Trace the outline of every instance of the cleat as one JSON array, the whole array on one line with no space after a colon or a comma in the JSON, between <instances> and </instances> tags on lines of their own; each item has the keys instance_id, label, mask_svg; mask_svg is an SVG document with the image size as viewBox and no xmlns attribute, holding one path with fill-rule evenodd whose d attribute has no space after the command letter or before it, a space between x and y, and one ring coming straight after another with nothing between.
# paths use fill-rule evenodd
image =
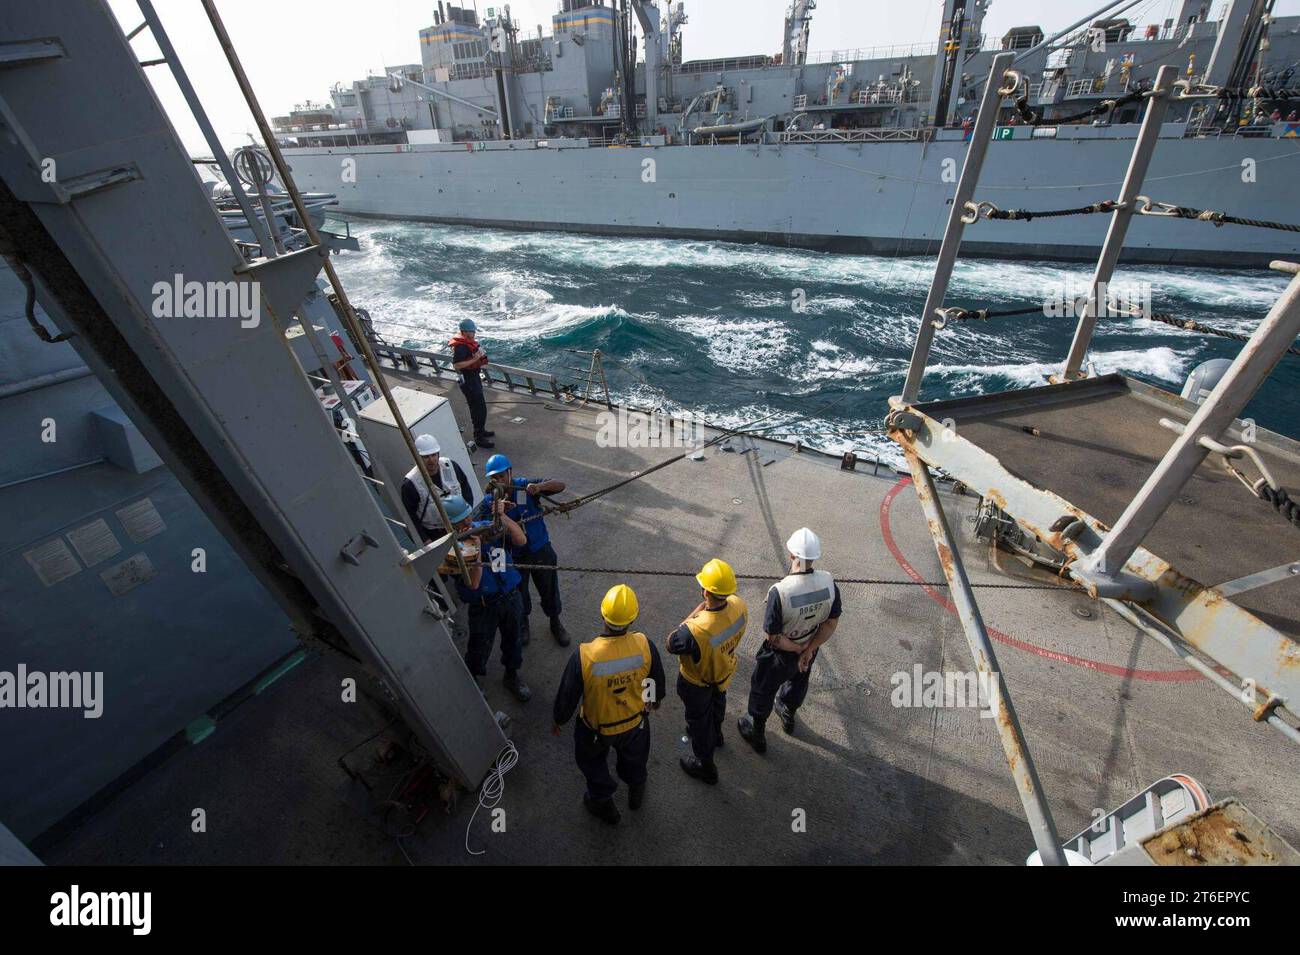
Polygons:
<instances>
[{"instance_id":1,"label":"cleat","mask_svg":"<svg viewBox=\"0 0 1300 955\"><path fill-rule=\"evenodd\" d=\"M738 719L737 724L740 735L757 753L762 754L766 752L766 745L765 732L762 724L755 721L747 714Z\"/></svg>"},{"instance_id":2,"label":"cleat","mask_svg":"<svg viewBox=\"0 0 1300 955\"><path fill-rule=\"evenodd\" d=\"M612 799L594 800L584 793L583 804L590 813L606 823L612 825L617 825L622 817Z\"/></svg>"},{"instance_id":3,"label":"cleat","mask_svg":"<svg viewBox=\"0 0 1300 955\"><path fill-rule=\"evenodd\" d=\"M712 762L705 763L692 755L679 758L679 764L685 773L710 785L716 785L718 781L718 775L716 767Z\"/></svg>"},{"instance_id":4,"label":"cleat","mask_svg":"<svg viewBox=\"0 0 1300 955\"><path fill-rule=\"evenodd\" d=\"M628 804L630 809L634 811L639 810L644 802L645 790L645 783L634 786L629 786L629 795Z\"/></svg>"},{"instance_id":5,"label":"cleat","mask_svg":"<svg viewBox=\"0 0 1300 955\"><path fill-rule=\"evenodd\" d=\"M527 702L531 699L532 691L517 673L512 674L508 674L504 677L503 682L506 687L519 702Z\"/></svg>"},{"instance_id":6,"label":"cleat","mask_svg":"<svg viewBox=\"0 0 1300 955\"><path fill-rule=\"evenodd\" d=\"M567 631L559 617L555 617L551 619L550 631L555 641L560 647L566 647L570 645L570 639Z\"/></svg>"},{"instance_id":7,"label":"cleat","mask_svg":"<svg viewBox=\"0 0 1300 955\"><path fill-rule=\"evenodd\" d=\"M788 735L793 735L795 730L795 710L790 709L783 705L780 701L776 701L774 707L775 711L780 719L783 731Z\"/></svg>"}]
</instances>

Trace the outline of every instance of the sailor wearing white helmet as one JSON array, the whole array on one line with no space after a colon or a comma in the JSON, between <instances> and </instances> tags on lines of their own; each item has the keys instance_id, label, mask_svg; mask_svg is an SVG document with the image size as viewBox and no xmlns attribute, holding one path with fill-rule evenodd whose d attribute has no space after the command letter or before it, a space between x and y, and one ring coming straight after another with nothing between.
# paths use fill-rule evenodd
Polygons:
<instances>
[{"instance_id":1,"label":"sailor wearing white helmet","mask_svg":"<svg viewBox=\"0 0 1300 955\"><path fill-rule=\"evenodd\" d=\"M436 487L437 493L444 499L451 496L462 496L469 504L473 505L473 488L459 464L450 459L441 458L439 443L433 435L425 433L416 436L416 449L422 458ZM418 465L407 472L401 486L401 499L406 510L425 544L445 534L436 506L432 502L429 489L421 478Z\"/></svg>"},{"instance_id":2,"label":"sailor wearing white helmet","mask_svg":"<svg viewBox=\"0 0 1300 955\"><path fill-rule=\"evenodd\" d=\"M759 754L766 751L765 722L775 707L786 733L794 733L795 713L806 697L812 666L819 648L829 640L835 631L842 610L840 592L831 574L813 568L812 563L821 558L821 541L809 528L799 528L786 543L791 572L769 589L763 626L765 639L757 652L748 701L748 712L737 720L740 734Z\"/></svg>"}]
</instances>

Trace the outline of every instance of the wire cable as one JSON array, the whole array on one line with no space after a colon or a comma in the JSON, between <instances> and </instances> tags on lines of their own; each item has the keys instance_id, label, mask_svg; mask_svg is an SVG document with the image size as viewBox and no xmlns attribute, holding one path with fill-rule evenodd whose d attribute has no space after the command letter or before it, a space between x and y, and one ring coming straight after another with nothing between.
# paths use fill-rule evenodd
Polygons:
<instances>
[{"instance_id":1,"label":"wire cable","mask_svg":"<svg viewBox=\"0 0 1300 955\"><path fill-rule=\"evenodd\" d=\"M494 809L503 797L505 790L505 774L517 764L519 757L518 751L512 741L507 741L506 747L498 757L494 766L482 783L478 793L477 804L467 826L465 840L466 852L473 856L486 855L486 850L475 850L470 847L469 839L473 823L480 809Z\"/></svg>"}]
</instances>

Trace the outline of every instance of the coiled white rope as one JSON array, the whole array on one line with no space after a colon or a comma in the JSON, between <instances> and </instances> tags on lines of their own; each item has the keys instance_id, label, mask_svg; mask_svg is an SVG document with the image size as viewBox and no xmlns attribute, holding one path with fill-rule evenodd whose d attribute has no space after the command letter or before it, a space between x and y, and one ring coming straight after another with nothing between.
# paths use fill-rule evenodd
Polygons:
<instances>
[{"instance_id":1,"label":"coiled white rope","mask_svg":"<svg viewBox=\"0 0 1300 955\"><path fill-rule=\"evenodd\" d=\"M475 856L485 854L486 850L475 851L470 847L469 838L473 823L479 809L494 809L503 796L505 789L504 775L518 763L519 754L513 742L507 741L506 747L499 756L492 770L488 773L479 790L477 804L467 826L465 841L465 848L468 853Z\"/></svg>"}]
</instances>

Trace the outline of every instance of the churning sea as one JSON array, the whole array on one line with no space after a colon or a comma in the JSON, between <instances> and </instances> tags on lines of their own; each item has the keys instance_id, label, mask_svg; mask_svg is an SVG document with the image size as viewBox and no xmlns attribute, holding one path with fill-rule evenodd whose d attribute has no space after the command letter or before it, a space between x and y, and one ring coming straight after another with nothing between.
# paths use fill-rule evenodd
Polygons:
<instances>
[{"instance_id":1,"label":"churning sea","mask_svg":"<svg viewBox=\"0 0 1300 955\"><path fill-rule=\"evenodd\" d=\"M892 444L877 433L889 396L900 392L933 268L933 258L838 254L722 242L513 232L459 226L363 220L350 223L362 249L337 256L336 265L356 306L368 309L380 333L390 342L443 349L458 321L470 316L494 362L556 373L567 382L587 360L574 351L601 350L614 396L669 413L691 411L714 423L740 427L759 420L775 434L827 449L892 453ZM974 394L1039 384L1064 361L1075 320L1039 314L953 324L937 334L921 399ZM1241 333L1253 331L1287 283L1287 276L1262 269L1225 270L1130 265L1118 271L1111 286L1136 302L1147 296L1152 310ZM1100 322L1089 359L1098 372L1120 371L1176 393L1199 362L1236 355L1240 343L1179 330L1141 318L1108 318ZM966 259L959 262L946 304L968 307L1020 308L1081 294L1092 271L1088 264ZM1246 411L1260 426L1300 438L1300 358L1285 358Z\"/></svg>"}]
</instances>

